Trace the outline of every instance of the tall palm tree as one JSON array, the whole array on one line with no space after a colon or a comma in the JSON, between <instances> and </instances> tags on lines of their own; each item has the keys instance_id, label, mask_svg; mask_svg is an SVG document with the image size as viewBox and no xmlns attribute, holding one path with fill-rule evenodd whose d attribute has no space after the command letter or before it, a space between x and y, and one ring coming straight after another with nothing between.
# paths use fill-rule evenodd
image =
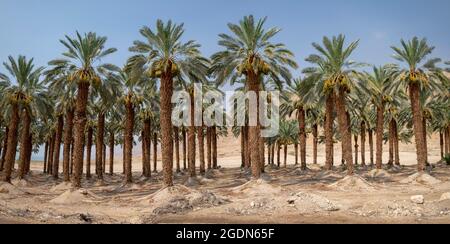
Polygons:
<instances>
[{"instance_id":1,"label":"tall palm tree","mask_svg":"<svg viewBox=\"0 0 450 244\"><path fill-rule=\"evenodd\" d=\"M280 110L287 115L291 116L295 111L298 122L299 128L299 135L300 153L301 169L305 171L307 166L306 163L306 122L307 102L305 95L311 90L314 83L308 82L302 79L296 79L293 83L289 84L287 88L287 92L283 94L283 102L281 106Z\"/></svg>"},{"instance_id":2,"label":"tall palm tree","mask_svg":"<svg viewBox=\"0 0 450 244\"><path fill-rule=\"evenodd\" d=\"M165 23L161 20L157 20L155 32L148 27L143 27L140 31L141 35L145 38L145 42L139 41L135 41L130 51L140 53L130 59L134 66L139 68L146 67L153 78L160 79L160 114L161 126L162 156L164 180L164 186L173 186L173 138L171 117L172 113L172 105L171 101L174 85L174 79L181 82L188 80L206 81L207 74L208 60L202 57L199 48L201 46L194 41L189 41L185 43L181 40L184 33L184 25L173 24L171 20Z\"/></svg>"},{"instance_id":3,"label":"tall palm tree","mask_svg":"<svg viewBox=\"0 0 450 244\"><path fill-rule=\"evenodd\" d=\"M54 100L62 110L65 114L65 124L64 133L63 164L63 173L65 182L70 182L70 168L69 170L71 148L73 148L72 142L73 140L73 135L74 115L75 111L76 91L76 84L72 82L68 83L67 81L71 73L70 66L61 66L56 69L51 69L45 72L47 81L49 82L49 91L52 92L55 99Z\"/></svg>"},{"instance_id":4,"label":"tall palm tree","mask_svg":"<svg viewBox=\"0 0 450 244\"><path fill-rule=\"evenodd\" d=\"M400 80L404 82L408 89L412 112L417 155L418 171L422 173L425 169L427 161L426 150L425 133L423 126L423 114L421 110L420 99L420 93L421 89L427 89L429 86L433 74L425 70L426 67L420 67L427 56L431 54L435 47L429 46L426 39L419 40L419 38L415 37L412 40L408 41L401 40L401 47L392 47L395 53L394 58L407 64L407 67L401 71L401 76Z\"/></svg>"},{"instance_id":5,"label":"tall palm tree","mask_svg":"<svg viewBox=\"0 0 450 244\"><path fill-rule=\"evenodd\" d=\"M77 188L81 187L81 182L83 162L83 146L85 139L86 115L90 86L95 86L99 85L101 81L96 68L103 68L108 69L110 65L98 65L101 59L115 52L116 48L105 48L107 38L99 36L91 31L83 36L77 32L75 39L66 35L65 40L60 40L67 50L63 54L64 58L51 61L49 64L56 68L70 66L72 71L68 81L77 83L77 94L75 110L74 131L74 155L73 160L74 168L73 187Z\"/></svg>"},{"instance_id":6,"label":"tall palm tree","mask_svg":"<svg viewBox=\"0 0 450 244\"><path fill-rule=\"evenodd\" d=\"M26 144L29 137L31 122L31 104L33 99L44 97L42 93L44 88L40 80L39 81L43 68L34 68L33 59L28 60L23 56L19 56L16 61L12 56L9 56L9 63L3 63L6 69L14 80L14 85L10 78L4 74L0 74L0 82L7 84L11 84L3 90L3 94L1 103L4 107L8 107L10 115L10 122L8 128L8 145L5 158L4 173L3 181L10 183L12 170L15 160L18 140L17 136L20 119L19 114L22 110L23 121L22 126L23 128L22 133L21 158L20 162L21 172L23 172L24 166ZM41 99L37 101L40 106Z\"/></svg>"},{"instance_id":7,"label":"tall palm tree","mask_svg":"<svg viewBox=\"0 0 450 244\"><path fill-rule=\"evenodd\" d=\"M362 80L359 84L358 88L362 90L365 94L371 98L371 102L375 105L377 113L376 114L376 165L377 169L382 169L382 163L384 123L384 118L386 106L387 103L392 102L396 92L398 91L398 87L395 82L397 70L397 67L393 65L387 65L382 67L374 67L372 75L366 72Z\"/></svg>"},{"instance_id":8,"label":"tall palm tree","mask_svg":"<svg viewBox=\"0 0 450 244\"><path fill-rule=\"evenodd\" d=\"M293 60L294 54L286 48L284 44L271 42L271 39L281 31L277 28L271 28L267 30L264 27L267 18L260 19L256 21L252 15L244 17L238 24L227 24L233 36L226 34L220 34L219 45L226 49L217 53L212 56L212 74L216 77L218 84L222 84L228 80L232 85L239 77L244 76L249 89L257 94L258 101L261 88L261 82L264 76L269 75L276 83L282 83L282 79L289 83L292 77L288 67L297 68L297 63ZM260 146L260 128L259 121L257 118L257 125L250 126L250 140L249 140L252 162L252 176L256 179L260 178L261 171ZM259 117L259 109L257 105L257 116Z\"/></svg>"},{"instance_id":9,"label":"tall palm tree","mask_svg":"<svg viewBox=\"0 0 450 244\"><path fill-rule=\"evenodd\" d=\"M316 94L326 98L326 123L325 128L328 152L327 169L331 169L331 165L332 143L332 127L333 107L336 107L339 129L341 137L343 158L347 164L347 171L348 175L353 175L353 169L352 140L350 131L349 116L347 105L348 95L354 87L354 75L357 67L362 65L350 60L350 56L358 46L359 41L352 42L347 47L345 44L345 36L341 35L331 38L323 37L323 46L313 42L313 46L319 53L319 55L312 55L306 59L317 67L315 67L304 70L307 75L311 79L317 83Z\"/></svg>"},{"instance_id":10,"label":"tall palm tree","mask_svg":"<svg viewBox=\"0 0 450 244\"><path fill-rule=\"evenodd\" d=\"M123 91L121 91L123 104L125 109L125 117L124 138L125 178L125 183L132 183L132 159L133 137L134 132L135 128L135 120L136 108L138 108L143 101L143 97L142 88L144 84L149 82L148 76L143 75L143 72L135 73L130 70L129 63L127 63L126 67L118 72L109 74L108 79L117 83L121 84Z\"/></svg>"}]
</instances>

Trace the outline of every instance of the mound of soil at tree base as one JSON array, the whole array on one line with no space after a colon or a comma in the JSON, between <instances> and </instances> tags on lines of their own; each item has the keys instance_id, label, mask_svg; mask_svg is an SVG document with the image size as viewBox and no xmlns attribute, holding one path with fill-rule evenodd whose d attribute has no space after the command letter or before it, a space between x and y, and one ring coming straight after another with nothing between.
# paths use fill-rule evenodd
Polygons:
<instances>
[{"instance_id":1,"label":"mound of soil at tree base","mask_svg":"<svg viewBox=\"0 0 450 244\"><path fill-rule=\"evenodd\" d=\"M262 179L258 179L260 180L252 180L240 186L236 187L231 190L234 193L240 194L244 194L248 196L257 196L271 194L273 195L278 194L282 192L282 188L274 186Z\"/></svg>"},{"instance_id":2,"label":"mound of soil at tree base","mask_svg":"<svg viewBox=\"0 0 450 244\"><path fill-rule=\"evenodd\" d=\"M71 182L63 182L54 186L50 189L50 192L57 192L66 191L72 189L72 185Z\"/></svg>"},{"instance_id":3,"label":"mound of soil at tree base","mask_svg":"<svg viewBox=\"0 0 450 244\"><path fill-rule=\"evenodd\" d=\"M308 174L308 173L312 171L308 168L305 170L300 169L302 168L297 168L293 171L288 173L289 176L299 176Z\"/></svg>"},{"instance_id":4,"label":"mound of soil at tree base","mask_svg":"<svg viewBox=\"0 0 450 244\"><path fill-rule=\"evenodd\" d=\"M225 174L222 171L222 169L209 169L211 170L207 170L205 174L205 177L210 179L223 176Z\"/></svg>"},{"instance_id":5,"label":"mound of soil at tree base","mask_svg":"<svg viewBox=\"0 0 450 244\"><path fill-rule=\"evenodd\" d=\"M295 206L297 210L303 213L307 213L313 211L337 211L341 209L337 204L322 196L314 194L302 192L299 192L289 197L286 201L289 205Z\"/></svg>"},{"instance_id":6,"label":"mound of soil at tree base","mask_svg":"<svg viewBox=\"0 0 450 244\"><path fill-rule=\"evenodd\" d=\"M366 190L364 191L371 190L375 190L375 187L373 186L364 179L362 177L355 175L351 175L353 176L347 176L343 179L336 182L328 186L331 188L338 190L348 191L359 190Z\"/></svg>"},{"instance_id":7,"label":"mound of soil at tree base","mask_svg":"<svg viewBox=\"0 0 450 244\"><path fill-rule=\"evenodd\" d=\"M416 184L429 185L433 185L440 184L441 182L441 181L426 173L416 173L400 181L401 184L412 184L410 183Z\"/></svg>"},{"instance_id":8,"label":"mound of soil at tree base","mask_svg":"<svg viewBox=\"0 0 450 244\"><path fill-rule=\"evenodd\" d=\"M340 174L333 171L322 171L318 173L312 178L316 179L320 179L318 180L324 179L322 180L329 179L342 179L343 177L344 176Z\"/></svg>"},{"instance_id":9,"label":"mound of soil at tree base","mask_svg":"<svg viewBox=\"0 0 450 244\"><path fill-rule=\"evenodd\" d=\"M74 204L87 203L95 203L100 202L101 199L90 191L82 189L70 189L65 192L57 197L51 200L50 203L64 205Z\"/></svg>"},{"instance_id":10,"label":"mound of soil at tree base","mask_svg":"<svg viewBox=\"0 0 450 244\"><path fill-rule=\"evenodd\" d=\"M23 179L19 180L20 179L14 179L12 182L12 184L18 187L33 187L34 185L33 183L27 180Z\"/></svg>"},{"instance_id":11,"label":"mound of soil at tree base","mask_svg":"<svg viewBox=\"0 0 450 244\"><path fill-rule=\"evenodd\" d=\"M367 177L372 178L390 178L391 176L391 174L387 171L383 169L374 169L370 171L366 174Z\"/></svg>"},{"instance_id":12,"label":"mound of soil at tree base","mask_svg":"<svg viewBox=\"0 0 450 244\"><path fill-rule=\"evenodd\" d=\"M16 186L8 183L3 182L1 183L0 184L0 194L18 195L28 194L28 192L26 192L20 189Z\"/></svg>"},{"instance_id":13,"label":"mound of soil at tree base","mask_svg":"<svg viewBox=\"0 0 450 244\"><path fill-rule=\"evenodd\" d=\"M211 192L207 191L198 191L194 190L182 185L176 185L176 186L164 188L149 196L138 200L141 205L147 206L152 208L154 214L172 214L181 213L194 210L198 208L208 208L213 206L217 206L223 204L227 202L227 200L217 196Z\"/></svg>"}]
</instances>

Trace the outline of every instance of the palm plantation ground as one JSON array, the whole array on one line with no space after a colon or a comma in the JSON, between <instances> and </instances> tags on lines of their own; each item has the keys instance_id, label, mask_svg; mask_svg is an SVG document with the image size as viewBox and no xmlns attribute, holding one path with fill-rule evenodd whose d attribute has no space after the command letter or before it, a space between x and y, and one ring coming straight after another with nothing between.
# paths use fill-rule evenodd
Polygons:
<instances>
[{"instance_id":1,"label":"palm plantation ground","mask_svg":"<svg viewBox=\"0 0 450 244\"><path fill-rule=\"evenodd\" d=\"M219 35L219 51L209 59L202 55L197 41L183 41L184 25L171 22L157 21L156 25L142 28L139 32L143 37L130 45L131 57L120 67L102 62L102 58L113 54L117 49L108 47L108 38L89 33L66 36L60 41L65 51L45 67L35 67L33 60L22 56L4 61L7 74L0 74L0 150L1 157L0 222L65 223L159 223L173 222L228 223L396 223L450 223L450 87L448 62L435 58L434 47L424 39L402 40L392 47L393 56L392 63L377 67L351 59L358 50L359 41L349 41L342 35L327 37L312 44L316 52L306 57L309 67L301 67L301 77L293 77L292 71L299 68L295 61L298 57L283 44L272 41L281 29L266 27L266 20L247 16L235 24L229 24L225 33ZM186 91L189 97L193 96L196 83L202 83L204 91L222 92L226 83L238 91L271 91L281 91L279 133L271 138L263 138L260 132L265 128L258 120L255 126L248 115L242 125L229 127L201 120L199 125L172 125L172 94L176 91ZM193 108L207 111L211 101L196 104L192 101L182 113L192 114ZM235 116L249 113L250 104L236 104ZM32 161L32 152L44 151L44 162ZM267 113L257 108L256 114Z\"/></svg>"}]
</instances>

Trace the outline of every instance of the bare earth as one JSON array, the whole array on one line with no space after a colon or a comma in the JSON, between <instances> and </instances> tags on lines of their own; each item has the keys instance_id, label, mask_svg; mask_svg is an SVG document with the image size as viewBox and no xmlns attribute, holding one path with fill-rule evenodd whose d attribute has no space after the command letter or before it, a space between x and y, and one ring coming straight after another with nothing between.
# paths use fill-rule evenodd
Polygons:
<instances>
[{"instance_id":1,"label":"bare earth","mask_svg":"<svg viewBox=\"0 0 450 244\"><path fill-rule=\"evenodd\" d=\"M141 162L139 158L134 159L135 184L122 186L122 175L106 176L104 182L98 182L94 179L84 181L83 190L72 190L70 186L41 173L42 162L33 162L33 171L26 181L18 182L14 180L13 185L0 184L0 223L194 223L446 223L450 223L450 196L445 194L450 192L450 165L436 164L430 175L415 175L415 154L413 145L401 145L401 155L402 167L377 171L367 167L359 167L355 177L346 177L346 171L337 164L334 172L323 172L320 165L308 164L309 170L303 172L294 165L293 151L288 158L288 167L275 168L267 167L263 180L249 182L250 174L240 169L239 139L226 138L219 141L219 163L223 168L208 172L206 176L189 180L185 174L175 175L176 187L161 190L162 174L155 174L148 180L140 177ZM439 158L438 140L433 137L430 141L430 162L437 162ZM414 203L410 197L422 195L425 202ZM323 145L319 145L319 163L324 161ZM340 162L339 148L336 144L336 162ZM308 147L308 163L311 162L311 148ZM115 167L116 171L121 169L121 162L117 161Z\"/></svg>"}]
</instances>

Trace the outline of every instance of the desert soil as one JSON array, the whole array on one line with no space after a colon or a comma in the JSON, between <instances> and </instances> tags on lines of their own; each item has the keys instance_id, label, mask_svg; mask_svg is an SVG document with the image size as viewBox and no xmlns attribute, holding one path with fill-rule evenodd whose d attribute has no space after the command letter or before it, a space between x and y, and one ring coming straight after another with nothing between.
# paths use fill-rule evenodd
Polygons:
<instances>
[{"instance_id":1,"label":"desert soil","mask_svg":"<svg viewBox=\"0 0 450 244\"><path fill-rule=\"evenodd\" d=\"M440 163L435 163L430 175L417 175L415 167L415 154L413 145L402 145L401 152L402 166L380 170L374 170L370 167L359 167L354 177L346 177L345 169L337 165L332 172L326 172L321 169L321 165L308 164L308 171L302 171L294 164L293 151L289 152L287 168L266 167L266 173L260 181L250 181L250 173L239 168L240 164L239 139L226 138L219 141L219 162L221 169L209 171L206 176L188 180L187 174L175 174L176 187L162 190L162 173L153 173L151 179L141 178L139 172L142 166L138 157L134 158L134 184L123 185L121 173L111 176L107 175L102 183L94 178L89 180L84 179L83 189L72 190L70 185L41 173L42 162L33 162L31 175L24 181L13 181L13 185L0 184L0 223L197 223L450 223L450 166ZM432 144L430 148L430 161L437 162L439 158L438 145ZM323 145L319 145L319 162L323 162ZM336 162L340 162L339 148L336 144ZM116 171L121 169L121 162L117 161L115 167ZM311 148L308 147L308 162L311 162ZM433 138L429 141L439 141Z\"/></svg>"}]
</instances>

